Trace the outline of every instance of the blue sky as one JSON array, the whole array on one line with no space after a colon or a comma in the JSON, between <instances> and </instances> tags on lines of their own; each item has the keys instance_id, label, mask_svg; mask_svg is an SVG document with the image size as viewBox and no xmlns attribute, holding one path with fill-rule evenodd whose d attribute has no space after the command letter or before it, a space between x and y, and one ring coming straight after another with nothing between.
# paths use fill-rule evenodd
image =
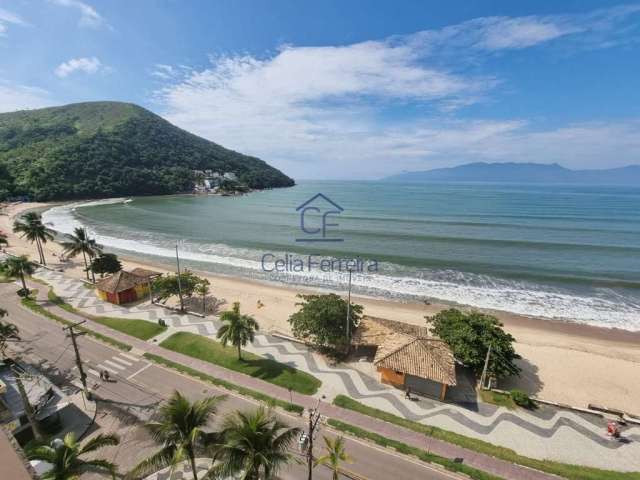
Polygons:
<instances>
[{"instance_id":1,"label":"blue sky","mask_svg":"<svg viewBox=\"0 0 640 480\"><path fill-rule=\"evenodd\" d=\"M421 170L475 161L557 162L570 168L604 168L640 163L640 2L619 3L599 1L396 1L194 1L0 0L0 112L93 100L119 100L141 104L183 128L241 152L259 156L296 178L376 178L406 170Z\"/></svg>"}]
</instances>

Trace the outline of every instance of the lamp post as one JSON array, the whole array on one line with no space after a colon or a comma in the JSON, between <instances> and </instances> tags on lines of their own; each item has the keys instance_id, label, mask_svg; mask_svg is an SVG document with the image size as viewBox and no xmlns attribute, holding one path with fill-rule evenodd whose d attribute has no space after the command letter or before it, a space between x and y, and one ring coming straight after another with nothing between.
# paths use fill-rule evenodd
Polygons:
<instances>
[{"instance_id":1,"label":"lamp post","mask_svg":"<svg viewBox=\"0 0 640 480\"><path fill-rule=\"evenodd\" d=\"M177 280L179 293L180 309L181 312L184 311L183 299L181 286L180 267L178 249L178 242L176 242L176 246L175 248L176 252L177 272Z\"/></svg>"},{"instance_id":2,"label":"lamp post","mask_svg":"<svg viewBox=\"0 0 640 480\"><path fill-rule=\"evenodd\" d=\"M347 348L347 355L350 350L350 341L351 331L350 333L351 325L350 317L351 315L351 295L352 275L352 271L353 270L349 269L348 284L348 296L347 309L346 326Z\"/></svg>"}]
</instances>

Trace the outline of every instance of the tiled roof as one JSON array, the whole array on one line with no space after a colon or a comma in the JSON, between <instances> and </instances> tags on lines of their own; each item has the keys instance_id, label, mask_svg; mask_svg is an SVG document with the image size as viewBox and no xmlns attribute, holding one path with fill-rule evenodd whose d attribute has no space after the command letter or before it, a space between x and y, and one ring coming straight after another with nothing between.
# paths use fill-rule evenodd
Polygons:
<instances>
[{"instance_id":1,"label":"tiled roof","mask_svg":"<svg viewBox=\"0 0 640 480\"><path fill-rule=\"evenodd\" d=\"M137 285L147 282L147 278L139 276L127 271L121 270L108 277L100 280L96 282L96 288L107 293L117 293L133 288Z\"/></svg>"},{"instance_id":2,"label":"tiled roof","mask_svg":"<svg viewBox=\"0 0 640 480\"><path fill-rule=\"evenodd\" d=\"M403 334L395 334L387 337L385 341L378 349L374 361L374 365L442 383L452 386L456 385L455 363L453 355L446 343L439 339L433 338L418 338Z\"/></svg>"},{"instance_id":3,"label":"tiled roof","mask_svg":"<svg viewBox=\"0 0 640 480\"><path fill-rule=\"evenodd\" d=\"M130 273L131 273L136 276L145 278L146 279L152 277L161 276L162 274L163 273L159 272L139 267L133 269Z\"/></svg>"},{"instance_id":4,"label":"tiled roof","mask_svg":"<svg viewBox=\"0 0 640 480\"><path fill-rule=\"evenodd\" d=\"M414 337L426 337L429 335L426 327L375 317L365 316L361 320L352 338L352 344L355 346L378 346L384 343L387 337L396 333L400 333Z\"/></svg>"}]
</instances>

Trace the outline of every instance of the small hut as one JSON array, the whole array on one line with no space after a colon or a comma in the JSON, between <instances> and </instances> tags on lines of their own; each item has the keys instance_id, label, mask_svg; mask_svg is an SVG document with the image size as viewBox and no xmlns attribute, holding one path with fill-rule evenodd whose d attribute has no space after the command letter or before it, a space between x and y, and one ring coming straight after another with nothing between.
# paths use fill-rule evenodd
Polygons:
<instances>
[{"instance_id":1,"label":"small hut","mask_svg":"<svg viewBox=\"0 0 640 480\"><path fill-rule=\"evenodd\" d=\"M139 300L149 295L152 280L161 275L161 273L141 268L137 268L129 272L122 269L109 277L99 280L96 284L96 290L97 294L101 299L118 305Z\"/></svg>"},{"instance_id":2,"label":"small hut","mask_svg":"<svg viewBox=\"0 0 640 480\"><path fill-rule=\"evenodd\" d=\"M418 338L408 335L399 333L388 336L378 348L373 362L381 376L381 382L427 395L437 397L442 401L445 399L447 388L457 385L454 356L446 343L436 338Z\"/></svg>"}]
</instances>

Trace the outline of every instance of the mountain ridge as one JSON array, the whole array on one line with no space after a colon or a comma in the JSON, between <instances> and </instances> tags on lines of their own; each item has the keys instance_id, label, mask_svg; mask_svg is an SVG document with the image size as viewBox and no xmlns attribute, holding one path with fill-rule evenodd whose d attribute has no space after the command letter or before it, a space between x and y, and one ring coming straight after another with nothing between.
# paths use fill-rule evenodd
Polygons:
<instances>
[{"instance_id":1,"label":"mountain ridge","mask_svg":"<svg viewBox=\"0 0 640 480\"><path fill-rule=\"evenodd\" d=\"M294 185L294 181L280 171L258 158L236 152L177 127L153 112L131 103L103 101L76 103L62 106L0 114L0 198L25 194L35 200L51 200L179 193L192 190L195 179L195 170L210 170L234 173L241 182L255 189L286 187Z\"/></svg>"},{"instance_id":2,"label":"mountain ridge","mask_svg":"<svg viewBox=\"0 0 640 480\"><path fill-rule=\"evenodd\" d=\"M485 162L474 162L457 166L421 171L405 172L383 178L382 181L395 182L405 182L414 183L459 181L464 182L529 183L588 184L634 185L640 184L640 165L633 165L608 169L578 170L569 169L558 164L502 162L489 163Z\"/></svg>"}]
</instances>

